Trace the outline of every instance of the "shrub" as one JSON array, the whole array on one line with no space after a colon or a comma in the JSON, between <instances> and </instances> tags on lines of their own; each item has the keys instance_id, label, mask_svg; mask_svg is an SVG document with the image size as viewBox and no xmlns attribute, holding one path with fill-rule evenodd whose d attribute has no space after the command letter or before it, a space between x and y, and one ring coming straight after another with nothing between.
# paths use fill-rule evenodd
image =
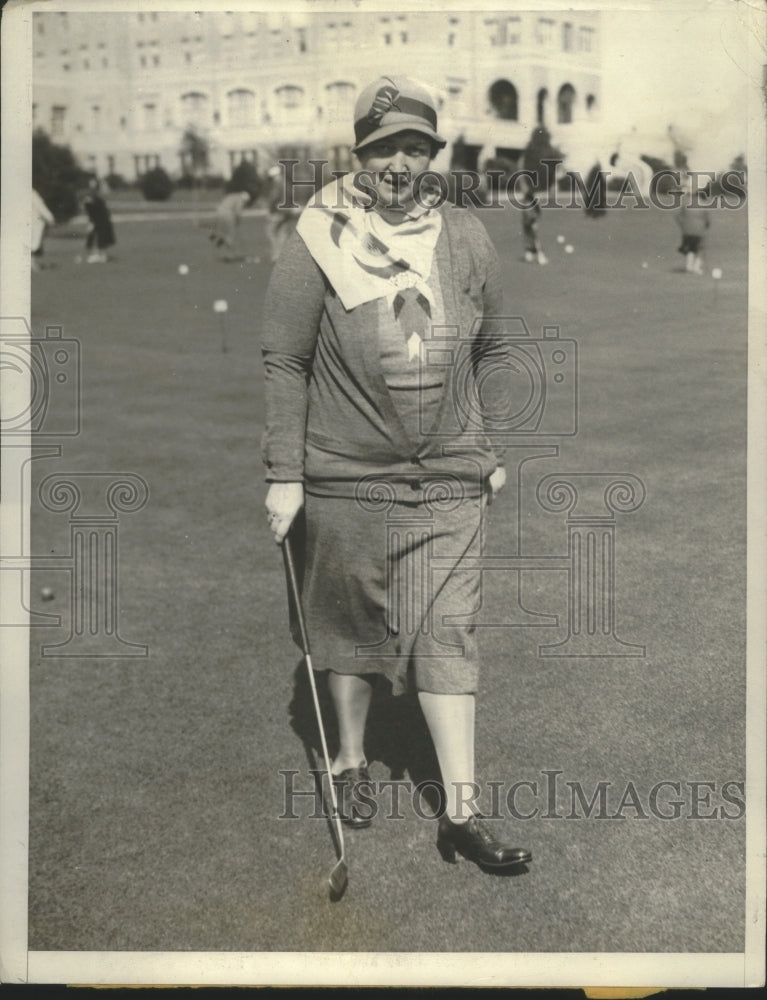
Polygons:
<instances>
[{"instance_id":1,"label":"shrub","mask_svg":"<svg viewBox=\"0 0 767 1000\"><path fill-rule=\"evenodd\" d=\"M139 186L145 199L149 201L163 201L168 199L171 195L173 191L173 183L169 175L163 168L158 166L148 171L142 175L139 182Z\"/></svg>"}]
</instances>

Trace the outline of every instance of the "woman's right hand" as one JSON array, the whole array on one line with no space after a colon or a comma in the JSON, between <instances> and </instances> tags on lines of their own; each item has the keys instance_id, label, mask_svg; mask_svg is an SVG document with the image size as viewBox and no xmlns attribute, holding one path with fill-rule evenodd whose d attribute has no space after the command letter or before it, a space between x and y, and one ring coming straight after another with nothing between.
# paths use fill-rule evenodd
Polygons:
<instances>
[{"instance_id":1,"label":"woman's right hand","mask_svg":"<svg viewBox=\"0 0 767 1000\"><path fill-rule=\"evenodd\" d=\"M269 525L277 544L281 544L291 525L304 503L304 493L303 482L275 482L270 485L265 502Z\"/></svg>"}]
</instances>

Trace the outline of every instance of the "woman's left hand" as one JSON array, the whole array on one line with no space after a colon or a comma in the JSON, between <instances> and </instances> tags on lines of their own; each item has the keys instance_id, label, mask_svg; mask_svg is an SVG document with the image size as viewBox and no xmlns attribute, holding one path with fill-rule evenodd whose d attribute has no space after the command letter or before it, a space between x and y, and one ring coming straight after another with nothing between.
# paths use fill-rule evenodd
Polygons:
<instances>
[{"instance_id":1,"label":"woman's left hand","mask_svg":"<svg viewBox=\"0 0 767 1000\"><path fill-rule=\"evenodd\" d=\"M492 503L504 486L506 482L506 469L502 466L498 466L490 476L489 475L487 490L488 504Z\"/></svg>"}]
</instances>

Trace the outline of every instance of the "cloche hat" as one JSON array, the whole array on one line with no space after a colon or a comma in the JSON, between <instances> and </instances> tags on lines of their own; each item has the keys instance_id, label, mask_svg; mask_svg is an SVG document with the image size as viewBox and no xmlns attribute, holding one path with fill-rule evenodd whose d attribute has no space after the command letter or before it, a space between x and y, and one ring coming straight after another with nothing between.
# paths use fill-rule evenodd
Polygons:
<instances>
[{"instance_id":1,"label":"cloche hat","mask_svg":"<svg viewBox=\"0 0 767 1000\"><path fill-rule=\"evenodd\" d=\"M382 76L362 90L356 102L354 112L355 145L353 151L357 151L374 142L402 131L413 130L428 136L439 149L443 148L447 142L437 132L437 112L433 99L425 87L404 76Z\"/></svg>"}]
</instances>

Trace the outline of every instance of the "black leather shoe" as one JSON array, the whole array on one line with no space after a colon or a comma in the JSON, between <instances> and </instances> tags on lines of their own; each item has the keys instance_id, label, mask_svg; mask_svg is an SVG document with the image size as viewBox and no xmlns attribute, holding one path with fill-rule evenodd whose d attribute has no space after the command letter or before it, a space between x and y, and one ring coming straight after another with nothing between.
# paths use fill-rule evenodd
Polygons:
<instances>
[{"instance_id":1,"label":"black leather shoe","mask_svg":"<svg viewBox=\"0 0 767 1000\"><path fill-rule=\"evenodd\" d=\"M532 853L525 848L511 846L495 838L481 817L473 815L465 823L457 824L452 822L444 814L439 821L437 846L444 860L456 864L456 852L481 866L497 870L527 864L532 860Z\"/></svg>"},{"instance_id":2,"label":"black leather shoe","mask_svg":"<svg viewBox=\"0 0 767 1000\"><path fill-rule=\"evenodd\" d=\"M354 828L363 828L370 825L376 810L376 804L373 798L374 787L366 764L362 763L355 768L347 769L332 777L338 805L338 815L343 823Z\"/></svg>"}]
</instances>

